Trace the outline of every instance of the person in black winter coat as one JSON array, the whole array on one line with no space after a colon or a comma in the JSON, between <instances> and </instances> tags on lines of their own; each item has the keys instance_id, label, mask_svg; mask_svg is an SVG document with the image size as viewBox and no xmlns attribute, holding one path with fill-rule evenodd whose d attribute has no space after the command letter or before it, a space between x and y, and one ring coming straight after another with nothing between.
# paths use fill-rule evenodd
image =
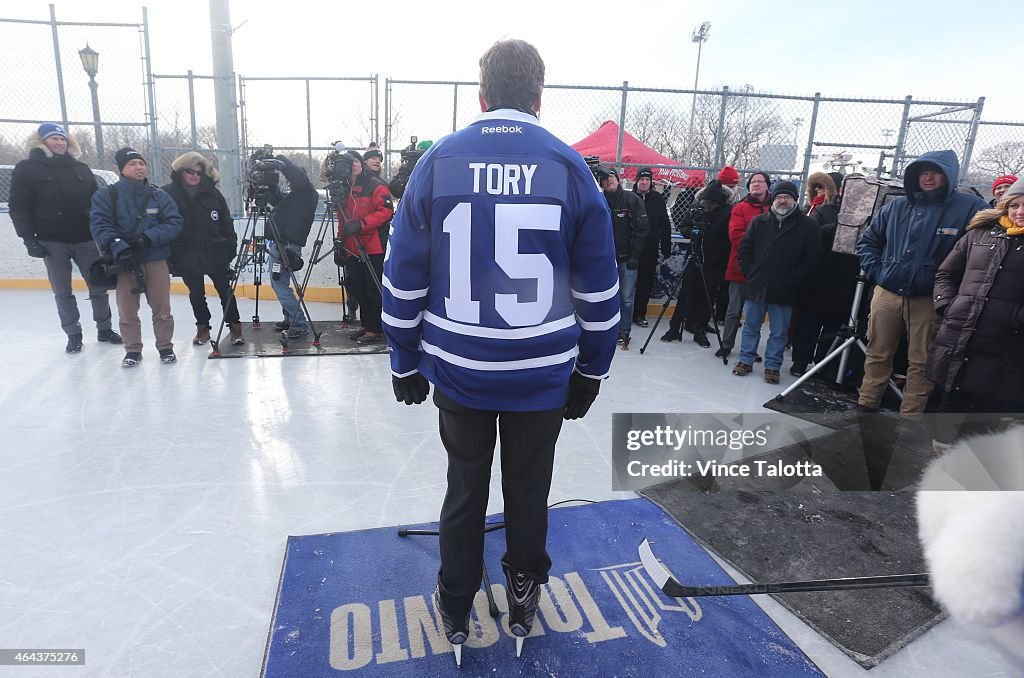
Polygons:
<instances>
[{"instance_id":1,"label":"person in black winter coat","mask_svg":"<svg viewBox=\"0 0 1024 678\"><path fill-rule=\"evenodd\" d=\"M649 229L648 220L643 200L635 193L624 191L620 183L617 170L608 166L602 166L598 171L600 184L611 211L619 280L619 290L621 302L619 344L628 349L633 309L637 272Z\"/></svg>"},{"instance_id":2,"label":"person in black winter coat","mask_svg":"<svg viewBox=\"0 0 1024 678\"><path fill-rule=\"evenodd\" d=\"M209 159L196 152L186 152L172 162L171 182L161 188L173 198L184 221L182 233L171 245L170 265L173 273L180 276L188 289L197 329L193 344L201 345L210 340L211 314L206 300L205 277L210 277L220 298L225 320L229 327L231 344L237 345L245 343L236 302L232 287L232 265L237 253L237 238L231 214L225 198L216 187L220 175Z\"/></svg>"},{"instance_id":3,"label":"person in black winter coat","mask_svg":"<svg viewBox=\"0 0 1024 678\"><path fill-rule=\"evenodd\" d=\"M653 189L652 182L653 178L651 168L643 167L638 171L633 190L643 200L648 219L649 230L641 256L638 270L633 315L633 322L641 327L647 327L646 313L658 262L659 246L662 256L667 257L671 255L671 226L664 196Z\"/></svg>"},{"instance_id":4,"label":"person in black winter coat","mask_svg":"<svg viewBox=\"0 0 1024 678\"><path fill-rule=\"evenodd\" d=\"M817 223L797 208L798 191L792 182L780 181L772 188L772 206L769 212L754 218L740 242L738 260L742 274L746 277L743 332L740 357L733 370L734 375L743 376L751 372L760 340L761 329L766 313L769 319L770 333L764 358L765 382L779 384L779 373L783 360L790 319L802 286L818 268L822 249L820 231Z\"/></svg>"},{"instance_id":5,"label":"person in black winter coat","mask_svg":"<svg viewBox=\"0 0 1024 678\"><path fill-rule=\"evenodd\" d=\"M22 238L29 256L43 259L50 285L54 295L62 328L67 336L66 353L79 353L82 348L83 332L76 298L72 290L72 260L77 264L80 274L88 281L88 270L100 256L89 229L89 212L93 193L97 190L96 179L87 165L77 160L80 155L78 143L67 134L62 126L55 123L44 123L28 140L29 157L16 165L12 173L9 203L10 214L18 236ZM98 341L121 345L122 339L112 328L112 316L107 290L89 285L89 295Z\"/></svg>"},{"instance_id":6,"label":"person in black winter coat","mask_svg":"<svg viewBox=\"0 0 1024 678\"><path fill-rule=\"evenodd\" d=\"M684 221L684 235L690 237L693 250L684 271L678 299L668 332L662 337L662 341L680 340L682 327L693 333L695 342L704 348L711 347L706 332L712 309L708 302L715 303L724 278L730 255L729 224L731 216L733 190L716 179L712 181L698 193L698 200L703 211L703 225Z\"/></svg>"},{"instance_id":7,"label":"person in black winter coat","mask_svg":"<svg viewBox=\"0 0 1024 678\"><path fill-rule=\"evenodd\" d=\"M933 297L935 312L942 321L928 353L925 376L936 385L928 409L945 413L1024 413L1024 363L1018 358L1024 336L1024 181L1019 180L1002 196L997 208L977 212L967 227L967 232L956 244L937 270ZM939 433L936 437L943 443L953 442Z\"/></svg>"}]
</instances>

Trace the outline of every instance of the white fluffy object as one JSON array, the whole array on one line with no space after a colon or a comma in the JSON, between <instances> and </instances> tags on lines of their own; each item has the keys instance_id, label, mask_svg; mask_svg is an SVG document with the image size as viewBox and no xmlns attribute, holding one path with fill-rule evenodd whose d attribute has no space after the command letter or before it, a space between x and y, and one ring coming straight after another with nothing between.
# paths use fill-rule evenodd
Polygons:
<instances>
[{"instance_id":1,"label":"white fluffy object","mask_svg":"<svg viewBox=\"0 0 1024 678\"><path fill-rule=\"evenodd\" d=\"M1024 491L967 491L955 488L994 486L1024 488L1024 427L1016 427L1002 432L961 441L929 466L922 480L917 500L919 535L931 576L934 596L955 621L996 645L1024 672Z\"/></svg>"}]
</instances>

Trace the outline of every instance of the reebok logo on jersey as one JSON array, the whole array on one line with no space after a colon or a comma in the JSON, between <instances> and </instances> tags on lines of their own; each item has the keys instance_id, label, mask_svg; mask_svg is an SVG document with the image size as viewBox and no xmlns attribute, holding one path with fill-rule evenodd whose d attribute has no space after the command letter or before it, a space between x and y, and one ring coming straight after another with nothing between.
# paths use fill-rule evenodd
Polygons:
<instances>
[{"instance_id":1,"label":"reebok logo on jersey","mask_svg":"<svg viewBox=\"0 0 1024 678\"><path fill-rule=\"evenodd\" d=\"M510 126L503 126L494 126L488 127L486 126L481 128L481 134L522 134L522 127L518 125Z\"/></svg>"}]
</instances>

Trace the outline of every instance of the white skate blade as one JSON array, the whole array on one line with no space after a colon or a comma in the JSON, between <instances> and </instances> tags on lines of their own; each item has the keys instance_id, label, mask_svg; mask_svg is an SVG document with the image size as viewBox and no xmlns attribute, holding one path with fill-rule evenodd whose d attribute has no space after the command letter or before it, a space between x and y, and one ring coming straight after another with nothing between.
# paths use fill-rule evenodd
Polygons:
<instances>
[{"instance_id":1,"label":"white skate blade","mask_svg":"<svg viewBox=\"0 0 1024 678\"><path fill-rule=\"evenodd\" d=\"M453 647L457 667L461 668L462 648L462 644L454 644Z\"/></svg>"},{"instance_id":2,"label":"white skate blade","mask_svg":"<svg viewBox=\"0 0 1024 678\"><path fill-rule=\"evenodd\" d=\"M516 656L517 658L521 657L521 653L523 646L525 638L526 637L516 636L515 641L516 639Z\"/></svg>"}]
</instances>

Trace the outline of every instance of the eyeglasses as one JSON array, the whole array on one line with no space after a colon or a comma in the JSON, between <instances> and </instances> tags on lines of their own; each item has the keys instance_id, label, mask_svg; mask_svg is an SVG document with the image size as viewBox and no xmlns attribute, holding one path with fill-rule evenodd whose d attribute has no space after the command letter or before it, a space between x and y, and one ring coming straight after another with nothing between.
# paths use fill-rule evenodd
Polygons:
<instances>
[{"instance_id":1,"label":"eyeglasses","mask_svg":"<svg viewBox=\"0 0 1024 678\"><path fill-rule=\"evenodd\" d=\"M189 168L183 170L184 173L193 176L202 176L203 171Z\"/></svg>"}]
</instances>

